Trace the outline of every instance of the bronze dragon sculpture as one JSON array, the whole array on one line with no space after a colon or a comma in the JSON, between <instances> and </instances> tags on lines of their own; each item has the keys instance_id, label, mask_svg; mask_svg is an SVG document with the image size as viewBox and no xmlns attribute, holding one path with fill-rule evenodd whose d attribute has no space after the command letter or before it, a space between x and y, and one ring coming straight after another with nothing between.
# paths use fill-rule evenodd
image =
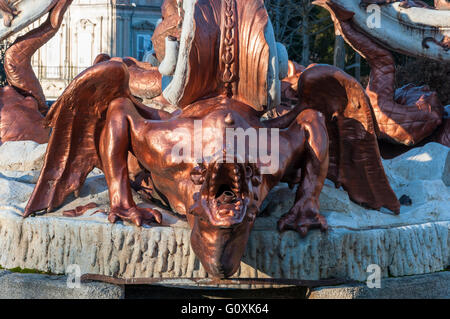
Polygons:
<instances>
[{"instance_id":1,"label":"bronze dragon sculpture","mask_svg":"<svg viewBox=\"0 0 450 319\"><path fill-rule=\"evenodd\" d=\"M209 274L218 277L230 277L238 268L251 230L262 203L271 189L281 181L297 188L294 206L278 222L279 231L293 230L304 236L312 228L327 229L326 219L320 214L319 195L327 177L346 190L354 202L375 209L386 208L399 214L400 204L390 186L381 162L378 139L383 133L370 99L363 87L353 78L338 68L325 65L312 65L306 68L287 60L285 49L275 41L271 24L263 0L165 0L162 7L163 19L156 29L152 39L157 57L161 64L159 68L128 58L123 59L100 55L92 66L74 79L46 115L45 122L52 130L43 168L37 184L24 212L24 218L42 210L49 212L61 205L69 194L78 192L92 168L97 167L104 172L109 191L110 207L108 219L112 222L123 220L139 225L161 223L161 214L155 209L138 207L132 197L132 184L144 184L152 197L159 199L174 211L186 217L192 229L191 241L194 251ZM177 106L180 110L172 113L146 106L136 96L154 96L162 104ZM136 176L143 172L147 178L137 180ZM264 120L267 112L278 115ZM419 125L418 130L429 130Z\"/></svg>"},{"instance_id":2,"label":"bronze dragon sculpture","mask_svg":"<svg viewBox=\"0 0 450 319\"><path fill-rule=\"evenodd\" d=\"M373 114L369 100L360 84L339 69L322 65L312 66L301 73L298 89L303 102L282 116L261 122L261 117L276 99L270 88L280 86L281 68L276 66L270 77L270 64L274 60L274 39L267 30L271 25L263 1L184 1L182 8L176 0L166 0L162 8L163 20L154 32L153 41L158 58L164 62L166 37L180 41L180 58L170 76L172 82L164 86L164 77L151 67L147 76L161 78L164 99L174 101L182 110L172 114L142 105L131 93L129 63L101 56L95 65L82 73L72 82L48 113L46 121L53 129L40 178L23 216L45 209L49 211L62 204L67 195L78 190L93 167L100 167L105 174L110 196L109 221L125 220L139 225L161 221L161 214L156 210L137 207L132 198L127 160L129 152L136 158L141 168L150 173L149 183L154 194L175 211L186 216L192 228L191 240L194 251L210 274L218 277L230 276L237 270L259 208L269 191L281 181L298 187L294 206L278 223L279 231L296 230L304 237L310 228L328 229L326 222L319 212L319 194L327 176L346 189L355 202L377 209L384 206L398 214L399 203L388 182L381 163ZM225 141L228 130L265 130L267 137L244 141L243 152L239 152L239 145L217 144L214 134L206 134L211 127ZM200 141L203 154L184 153L184 161L178 161L173 151L185 139ZM259 152L266 141L266 154L276 154L277 165L267 174L269 163L249 155ZM202 137L194 136L197 121L202 122Z\"/></svg>"}]
</instances>

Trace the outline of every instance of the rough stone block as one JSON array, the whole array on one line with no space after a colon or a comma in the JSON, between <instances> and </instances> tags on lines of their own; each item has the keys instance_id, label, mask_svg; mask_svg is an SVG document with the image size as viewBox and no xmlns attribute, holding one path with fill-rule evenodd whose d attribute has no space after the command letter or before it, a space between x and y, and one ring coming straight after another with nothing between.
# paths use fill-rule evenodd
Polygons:
<instances>
[{"instance_id":1,"label":"rough stone block","mask_svg":"<svg viewBox=\"0 0 450 319\"><path fill-rule=\"evenodd\" d=\"M368 288L368 286L363 284L343 285L331 287L313 288L307 296L310 299L450 299L450 271L436 273L404 277L400 278L386 278L381 281L381 288Z\"/></svg>"},{"instance_id":2,"label":"rough stone block","mask_svg":"<svg viewBox=\"0 0 450 319\"><path fill-rule=\"evenodd\" d=\"M40 170L43 164L45 154L47 146L47 144L41 144L31 141L9 141L11 142L6 142L0 146L0 171L33 171Z\"/></svg>"},{"instance_id":3,"label":"rough stone block","mask_svg":"<svg viewBox=\"0 0 450 319\"><path fill-rule=\"evenodd\" d=\"M97 282L81 283L79 287L71 288L67 285L67 276L59 276L35 274L15 273L3 270L0 270L0 299L124 299L124 289L123 287L101 282Z\"/></svg>"}]
</instances>

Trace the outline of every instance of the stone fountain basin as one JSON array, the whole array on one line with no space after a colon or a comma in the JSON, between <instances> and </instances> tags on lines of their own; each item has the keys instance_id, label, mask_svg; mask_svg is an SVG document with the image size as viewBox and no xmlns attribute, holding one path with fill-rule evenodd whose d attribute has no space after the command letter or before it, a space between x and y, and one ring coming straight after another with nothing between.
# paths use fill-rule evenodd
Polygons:
<instances>
[{"instance_id":1,"label":"stone fountain basin","mask_svg":"<svg viewBox=\"0 0 450 319\"><path fill-rule=\"evenodd\" d=\"M412 199L412 206L402 206L400 215L396 216L389 212L364 209L350 201L346 192L327 181L320 197L321 211L327 218L330 228L325 234L313 229L304 240L295 232L277 233L276 224L279 217L288 211L294 200L294 194L284 183L275 188L264 203L264 217L258 217L239 270L234 277L247 278L292 278L310 280L330 278L343 278L365 282L369 274L366 269L372 264L380 265L382 277L415 275L442 271L450 266L450 148L431 142L423 147L412 150L395 159L382 161L390 182L398 197L404 194ZM53 213L24 219L21 215L38 177L46 146L28 142L8 142L0 146L0 266L7 269L19 267L64 275L71 264L79 265L81 272L128 278L176 278L207 277L206 273L190 247L190 229L182 217L163 209L163 223L159 226L138 227L122 222L110 224L105 213L92 214L99 208L89 210L82 216L73 218L63 216L62 212L90 202L96 202L100 208L108 208L108 192L102 172L96 169L91 173L77 198L70 196L62 207ZM151 207L155 206L144 202L135 194L136 202Z\"/></svg>"}]
</instances>

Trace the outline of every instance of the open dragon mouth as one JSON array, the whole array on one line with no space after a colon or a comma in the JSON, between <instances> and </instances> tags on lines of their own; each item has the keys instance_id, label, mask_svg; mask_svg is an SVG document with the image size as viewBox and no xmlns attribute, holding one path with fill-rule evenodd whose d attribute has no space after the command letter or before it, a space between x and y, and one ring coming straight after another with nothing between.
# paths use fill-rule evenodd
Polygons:
<instances>
[{"instance_id":1,"label":"open dragon mouth","mask_svg":"<svg viewBox=\"0 0 450 319\"><path fill-rule=\"evenodd\" d=\"M210 218L213 224L224 227L228 227L241 222L245 215L248 199L248 187L245 182L246 178L243 164L227 163L215 163L212 168L209 175L207 193L207 199L210 212Z\"/></svg>"},{"instance_id":2,"label":"open dragon mouth","mask_svg":"<svg viewBox=\"0 0 450 319\"><path fill-rule=\"evenodd\" d=\"M190 210L190 215L196 217L192 220L191 244L196 255L209 274L216 277L227 277L232 275L239 267L258 209L256 205L252 200L255 194L253 188L256 182L251 178L256 178L260 175L256 167L249 164L238 163L238 159L230 157L222 164L223 157L207 164L202 164L192 170L191 177L195 185L201 185L200 192L194 194L194 203Z\"/></svg>"}]
</instances>

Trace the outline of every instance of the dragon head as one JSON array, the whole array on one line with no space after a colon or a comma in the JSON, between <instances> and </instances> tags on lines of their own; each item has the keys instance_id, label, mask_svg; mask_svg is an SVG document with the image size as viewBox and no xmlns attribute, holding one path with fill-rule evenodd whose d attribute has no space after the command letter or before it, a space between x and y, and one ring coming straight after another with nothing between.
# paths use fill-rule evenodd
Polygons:
<instances>
[{"instance_id":1,"label":"dragon head","mask_svg":"<svg viewBox=\"0 0 450 319\"><path fill-rule=\"evenodd\" d=\"M258 211L258 201L257 190L261 180L261 176L256 166L257 165L228 160L224 162L219 161L212 162L207 165L200 165L190 173L194 184L201 185L200 191L194 195L194 203L189 212L192 227L191 242L194 251L209 274L215 277L229 277L237 271Z\"/></svg>"}]
</instances>

